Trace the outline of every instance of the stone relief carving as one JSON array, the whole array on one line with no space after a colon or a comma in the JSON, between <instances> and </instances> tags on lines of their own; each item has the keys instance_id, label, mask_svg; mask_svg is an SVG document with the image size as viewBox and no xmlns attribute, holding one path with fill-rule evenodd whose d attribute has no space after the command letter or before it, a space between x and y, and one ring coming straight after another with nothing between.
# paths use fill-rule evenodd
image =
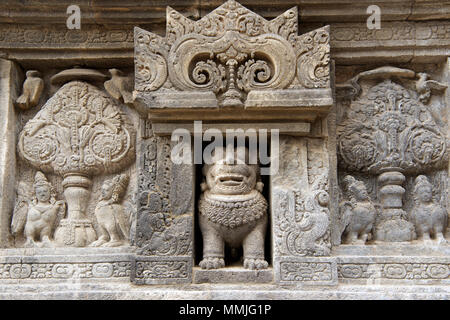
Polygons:
<instances>
[{"instance_id":1,"label":"stone relief carving","mask_svg":"<svg viewBox=\"0 0 450 320\"><path fill-rule=\"evenodd\" d=\"M221 159L216 159L212 165L204 165L203 172L206 180L202 185L203 192L199 202L199 223L203 238L203 259L199 265L204 269L217 269L225 266L224 253L225 242L233 247L243 246L244 256L244 267L250 269L266 269L268 265L264 258L264 243L267 225L267 202L261 193L263 186L259 176L259 169L257 165L249 165L242 159L237 158L237 163L231 163L226 156Z\"/></svg>"},{"instance_id":2,"label":"stone relief carving","mask_svg":"<svg viewBox=\"0 0 450 320\"><path fill-rule=\"evenodd\" d=\"M322 140L310 139L299 141L291 137L286 137L279 148L283 158L280 162L280 173L284 175L272 177L273 198L272 206L274 214L274 238L276 238L277 250L281 255L294 256L320 256L329 255L331 251L330 234L330 221L328 185L328 172L327 159Z\"/></svg>"},{"instance_id":3,"label":"stone relief carving","mask_svg":"<svg viewBox=\"0 0 450 320\"><path fill-rule=\"evenodd\" d=\"M136 65L136 90L143 92L171 90L178 91L209 91L214 93L221 106L242 106L249 91L263 89L285 89L291 87L316 88L329 88L329 28L325 27L298 37L297 8L290 9L270 22L252 12L233 0L229 0L206 16L197 21L190 20L171 8L167 8L167 32L164 38L138 28L135 29Z\"/></svg>"},{"instance_id":4,"label":"stone relief carving","mask_svg":"<svg viewBox=\"0 0 450 320\"><path fill-rule=\"evenodd\" d=\"M124 278L130 276L131 263L126 261L119 262L67 263L62 262L42 263L23 263L19 264L13 263L0 263L0 279L34 279L38 280L45 279L85 279L96 278L101 279Z\"/></svg>"},{"instance_id":5,"label":"stone relief carving","mask_svg":"<svg viewBox=\"0 0 450 320\"><path fill-rule=\"evenodd\" d=\"M369 196L366 187L362 181L358 181L354 177L347 175L343 180L343 182L347 191L349 200L340 204L341 233L343 237L343 243L353 244L358 243L364 244L369 238L377 216L377 211Z\"/></svg>"},{"instance_id":6,"label":"stone relief carving","mask_svg":"<svg viewBox=\"0 0 450 320\"><path fill-rule=\"evenodd\" d=\"M115 176L114 178L105 181L102 187L102 191L101 196L95 210L95 214L99 227L99 235L97 240L89 245L95 247L101 246L108 247L113 247L130 244L128 243L129 238L131 221L129 216L127 216L124 206L121 203L122 198L127 188L129 180L129 176L125 174Z\"/></svg>"},{"instance_id":7,"label":"stone relief carving","mask_svg":"<svg viewBox=\"0 0 450 320\"><path fill-rule=\"evenodd\" d=\"M55 234L55 241L61 246L85 246L94 241L96 237L91 221L86 215L86 208L90 194L89 190L92 184L92 177L104 173L114 173L121 170L134 161L135 130L114 100L91 84L80 81L72 81L62 86L46 103L33 119L27 122L19 136L18 152L25 162L44 172L53 172L64 178L62 184L68 208L67 218L61 220ZM73 69L77 74L81 74L84 69Z\"/></svg>"},{"instance_id":8,"label":"stone relief carving","mask_svg":"<svg viewBox=\"0 0 450 320\"><path fill-rule=\"evenodd\" d=\"M447 87L447 86L436 81L432 80L428 80L429 76L427 73L417 73L418 80L416 82L416 90L419 95L419 100L425 104L428 103L429 100L431 96L431 91L433 90L439 92L444 91Z\"/></svg>"},{"instance_id":9,"label":"stone relief carving","mask_svg":"<svg viewBox=\"0 0 450 320\"><path fill-rule=\"evenodd\" d=\"M297 256L318 256L329 255L331 247L329 241L329 209L328 211L329 196L327 192L323 190L317 190L306 196L300 192L286 193L278 193L278 201L273 204L279 206L279 228L285 253Z\"/></svg>"},{"instance_id":10,"label":"stone relief carving","mask_svg":"<svg viewBox=\"0 0 450 320\"><path fill-rule=\"evenodd\" d=\"M111 79L106 81L104 84L106 91L114 98L125 103L125 104L129 104L133 102L133 99L130 86L129 84L130 80L128 77L124 76L123 72L114 68L109 70L111 75Z\"/></svg>"},{"instance_id":11,"label":"stone relief carving","mask_svg":"<svg viewBox=\"0 0 450 320\"><path fill-rule=\"evenodd\" d=\"M64 201L56 201L53 187L42 172L38 171L35 176L32 198L27 198L27 186L21 183L18 188L18 195L11 225L11 230L14 235L20 235L22 232L26 239L25 247L50 247L54 246L53 241L53 235L56 226L55 224L58 218L60 219L65 216L66 205Z\"/></svg>"},{"instance_id":12,"label":"stone relief carving","mask_svg":"<svg viewBox=\"0 0 450 320\"><path fill-rule=\"evenodd\" d=\"M378 198L381 208L374 230L374 240L389 241L409 241L415 238L414 228L403 208L403 202L405 174L413 174L421 171L441 169L447 157L446 137L429 110L420 100L420 93L413 89L416 83L412 80L416 75L414 71L390 67L382 67L361 73L339 88L343 90L350 89L350 104L337 130L338 136L338 154L340 158L340 167L347 172L363 172L378 176ZM364 88L359 85L362 80Z\"/></svg>"},{"instance_id":13,"label":"stone relief carving","mask_svg":"<svg viewBox=\"0 0 450 320\"><path fill-rule=\"evenodd\" d=\"M281 262L281 269L282 281L291 282L295 281L306 282L330 282L333 280L332 263L304 262Z\"/></svg>"},{"instance_id":14,"label":"stone relief carving","mask_svg":"<svg viewBox=\"0 0 450 320\"><path fill-rule=\"evenodd\" d=\"M416 228L418 239L424 241L430 241L432 237L440 243L447 243L444 237L444 233L447 226L447 220L448 218L446 210L433 200L432 185L428 180L428 178L424 175L420 175L415 179L414 192L414 198L415 206L411 213L411 218Z\"/></svg>"},{"instance_id":15,"label":"stone relief carving","mask_svg":"<svg viewBox=\"0 0 450 320\"><path fill-rule=\"evenodd\" d=\"M142 142L141 149L143 153L140 162L140 171L138 191L139 197L138 205L139 211L137 244L140 249L140 253L145 255L168 256L176 256L189 255L192 250L192 220L190 216L184 215L174 215L172 211L173 204L170 200L170 180L172 176L172 167L170 157L170 141L165 137L159 137L152 135L151 127L146 120L144 125L149 126L148 135Z\"/></svg>"},{"instance_id":16,"label":"stone relief carving","mask_svg":"<svg viewBox=\"0 0 450 320\"><path fill-rule=\"evenodd\" d=\"M44 81L40 77L40 73L35 70L31 70L26 72L26 79L23 84L23 88L22 93L17 99L15 105L22 110L26 110L31 108L37 105L42 94L44 87Z\"/></svg>"}]
</instances>

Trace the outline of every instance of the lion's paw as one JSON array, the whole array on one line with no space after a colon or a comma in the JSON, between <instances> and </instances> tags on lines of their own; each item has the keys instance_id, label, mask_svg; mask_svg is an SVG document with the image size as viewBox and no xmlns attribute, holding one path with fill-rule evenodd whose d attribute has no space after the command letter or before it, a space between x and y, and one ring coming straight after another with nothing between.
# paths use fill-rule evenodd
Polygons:
<instances>
[{"instance_id":1,"label":"lion's paw","mask_svg":"<svg viewBox=\"0 0 450 320\"><path fill-rule=\"evenodd\" d=\"M224 259L223 258L213 257L207 257L203 259L199 264L202 269L214 269L223 268L225 265Z\"/></svg>"},{"instance_id":2,"label":"lion's paw","mask_svg":"<svg viewBox=\"0 0 450 320\"><path fill-rule=\"evenodd\" d=\"M258 259L246 258L248 259L244 259L244 268L249 269L256 270L267 269L268 267L268 262L263 259Z\"/></svg>"}]
</instances>

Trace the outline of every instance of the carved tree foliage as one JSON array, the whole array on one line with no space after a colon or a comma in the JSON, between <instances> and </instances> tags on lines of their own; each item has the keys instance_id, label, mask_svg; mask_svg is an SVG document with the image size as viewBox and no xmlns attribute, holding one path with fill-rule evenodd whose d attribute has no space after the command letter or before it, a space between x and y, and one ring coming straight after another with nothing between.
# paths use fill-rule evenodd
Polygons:
<instances>
[{"instance_id":1,"label":"carved tree foliage","mask_svg":"<svg viewBox=\"0 0 450 320\"><path fill-rule=\"evenodd\" d=\"M26 124L19 138L19 153L25 160L35 167L48 172L55 172L62 175L73 173L88 175L98 174L104 172L112 173L119 170L134 160L135 131L132 126L121 112L116 102L106 94L89 84L77 81L73 81L64 85L43 107L35 117Z\"/></svg>"},{"instance_id":2,"label":"carved tree foliage","mask_svg":"<svg viewBox=\"0 0 450 320\"><path fill-rule=\"evenodd\" d=\"M446 157L447 148L445 136L440 130L427 107L417 98L417 93L407 89L399 84L387 79L372 87L361 96L352 102L347 112L345 119L338 128L338 151L341 159L340 164L349 170L377 173L386 168L397 168L405 172L415 172L424 169L438 167L442 165Z\"/></svg>"}]
</instances>

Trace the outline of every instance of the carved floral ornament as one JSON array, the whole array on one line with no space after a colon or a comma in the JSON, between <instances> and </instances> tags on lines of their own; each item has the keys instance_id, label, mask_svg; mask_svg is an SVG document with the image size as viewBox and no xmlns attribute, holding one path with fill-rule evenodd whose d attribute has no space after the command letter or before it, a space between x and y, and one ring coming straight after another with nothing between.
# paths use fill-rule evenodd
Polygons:
<instances>
[{"instance_id":1,"label":"carved floral ornament","mask_svg":"<svg viewBox=\"0 0 450 320\"><path fill-rule=\"evenodd\" d=\"M31 120L25 126L19 137L19 153L24 159L35 167L47 172L55 172L62 175L77 173L89 176L94 174L114 172L134 159L134 130L130 124L126 122L114 100L90 84L78 81L72 81L64 86L47 102L39 113Z\"/></svg>"},{"instance_id":2,"label":"carved floral ornament","mask_svg":"<svg viewBox=\"0 0 450 320\"><path fill-rule=\"evenodd\" d=\"M186 91L213 91L222 105L240 105L249 91L257 89L318 88L329 88L329 27L324 27L298 37L297 8L292 8L270 22L231 0L198 21L192 21L169 7L167 11L167 32L164 38L138 28L135 29L136 90L141 92L162 91L166 89Z\"/></svg>"},{"instance_id":3,"label":"carved floral ornament","mask_svg":"<svg viewBox=\"0 0 450 320\"><path fill-rule=\"evenodd\" d=\"M355 96L346 112L344 120L338 128L338 151L341 158L341 165L351 170L371 172L376 174L388 168L396 168L405 172L412 172L439 167L443 164L446 158L447 148L445 136L437 124L427 106L422 103L417 92L408 88L392 78L388 74L399 76L403 70L403 76L409 78L414 77L414 71L388 67L384 67L371 71L370 78L375 78L377 73L380 79L377 84L365 90L361 90L356 80L353 86L353 95Z\"/></svg>"}]
</instances>

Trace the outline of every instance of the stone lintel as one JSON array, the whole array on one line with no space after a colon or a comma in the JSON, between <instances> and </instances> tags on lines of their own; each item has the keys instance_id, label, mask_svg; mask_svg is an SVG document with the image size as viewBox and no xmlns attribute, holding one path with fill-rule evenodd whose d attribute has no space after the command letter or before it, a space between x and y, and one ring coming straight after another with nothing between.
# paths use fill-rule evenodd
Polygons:
<instances>
[{"instance_id":1,"label":"stone lintel","mask_svg":"<svg viewBox=\"0 0 450 320\"><path fill-rule=\"evenodd\" d=\"M326 88L324 89L296 89L274 90L256 90L249 92L245 105L245 109L260 109L262 112L266 107L273 108L287 108L291 109L291 112L295 112L304 108L314 108L327 110L333 103L332 92L330 88Z\"/></svg>"},{"instance_id":2,"label":"stone lintel","mask_svg":"<svg viewBox=\"0 0 450 320\"><path fill-rule=\"evenodd\" d=\"M311 124L306 122L299 122L295 123L202 123L202 133L209 129L216 129L225 134L227 129L233 130L242 129L245 135L248 129L255 129L257 133L259 130L266 129L269 134L271 130L278 129L280 134L297 135L306 135L310 133ZM153 126L153 132L158 135L171 135L175 129L185 129L194 134L194 123L155 123Z\"/></svg>"}]
</instances>

